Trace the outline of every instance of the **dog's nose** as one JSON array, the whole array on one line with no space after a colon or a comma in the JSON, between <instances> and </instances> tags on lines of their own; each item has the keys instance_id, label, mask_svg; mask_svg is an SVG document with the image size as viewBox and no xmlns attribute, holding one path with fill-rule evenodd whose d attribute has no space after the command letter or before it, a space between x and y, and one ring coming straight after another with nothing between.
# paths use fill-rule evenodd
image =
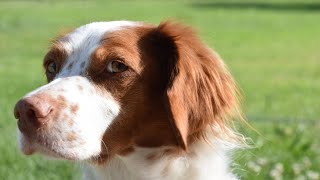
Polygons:
<instances>
[{"instance_id":1,"label":"dog's nose","mask_svg":"<svg viewBox=\"0 0 320 180\"><path fill-rule=\"evenodd\" d=\"M48 121L48 116L53 110L53 109L49 102L47 101L43 98L36 96L30 96L32 97L28 97L24 98L17 102L15 106L14 113L15 116L18 120L18 128L19 128L21 132L25 133L29 132L34 129L36 129L40 127L47 121Z\"/></svg>"}]
</instances>

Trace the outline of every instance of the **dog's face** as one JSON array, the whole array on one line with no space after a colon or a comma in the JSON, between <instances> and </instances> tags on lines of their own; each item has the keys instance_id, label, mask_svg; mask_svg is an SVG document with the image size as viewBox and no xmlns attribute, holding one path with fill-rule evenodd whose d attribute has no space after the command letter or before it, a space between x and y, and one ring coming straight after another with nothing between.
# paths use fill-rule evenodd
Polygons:
<instances>
[{"instance_id":1,"label":"dog's face","mask_svg":"<svg viewBox=\"0 0 320 180\"><path fill-rule=\"evenodd\" d=\"M199 42L189 29L179 25L169 24L162 24L157 27L134 22L119 21L111 22L92 23L81 27L57 39L43 60L48 83L28 94L16 104L15 115L18 120L20 147L25 154L31 154L37 152L56 157L74 160L93 160L104 161L116 154L123 155L133 152L135 146L146 147L168 146L186 148L188 144L198 137L207 125L216 125L224 128L223 116L234 106L234 85L220 58Z\"/></svg>"}]
</instances>

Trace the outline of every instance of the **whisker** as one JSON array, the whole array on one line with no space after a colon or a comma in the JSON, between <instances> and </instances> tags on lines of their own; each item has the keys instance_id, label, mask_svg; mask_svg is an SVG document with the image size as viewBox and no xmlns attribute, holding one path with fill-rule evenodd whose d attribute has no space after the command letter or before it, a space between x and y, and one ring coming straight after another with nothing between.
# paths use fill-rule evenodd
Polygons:
<instances>
[{"instance_id":1,"label":"whisker","mask_svg":"<svg viewBox=\"0 0 320 180\"><path fill-rule=\"evenodd\" d=\"M104 146L106 150L107 154L109 154L108 148L104 141L103 142L103 138L101 141Z\"/></svg>"}]
</instances>

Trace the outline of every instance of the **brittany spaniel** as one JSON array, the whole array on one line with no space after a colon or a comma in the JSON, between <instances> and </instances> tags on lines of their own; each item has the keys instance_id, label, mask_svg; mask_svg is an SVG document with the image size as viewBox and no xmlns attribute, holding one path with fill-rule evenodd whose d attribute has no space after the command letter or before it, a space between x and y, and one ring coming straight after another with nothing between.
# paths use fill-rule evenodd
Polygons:
<instances>
[{"instance_id":1,"label":"brittany spaniel","mask_svg":"<svg viewBox=\"0 0 320 180\"><path fill-rule=\"evenodd\" d=\"M85 179L142 180L161 179L174 180L211 180L238 179L232 173L229 166L229 152L240 146L242 137L233 131L230 125L230 118L237 110L237 92L235 84L225 65L217 53L213 51L200 41L192 29L177 23L165 22L157 26L138 22L120 21L96 22L82 26L54 40L50 49L44 58L44 66L48 83L24 96L15 106L14 114L17 119L20 149L26 156L37 152L48 156L86 163L87 167L83 170Z\"/></svg>"}]
</instances>

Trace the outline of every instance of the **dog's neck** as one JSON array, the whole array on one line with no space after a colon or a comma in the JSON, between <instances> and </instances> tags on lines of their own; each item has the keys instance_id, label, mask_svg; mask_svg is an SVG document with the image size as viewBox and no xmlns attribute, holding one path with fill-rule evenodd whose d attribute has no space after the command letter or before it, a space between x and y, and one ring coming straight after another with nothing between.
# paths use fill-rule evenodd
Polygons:
<instances>
[{"instance_id":1,"label":"dog's neck","mask_svg":"<svg viewBox=\"0 0 320 180\"><path fill-rule=\"evenodd\" d=\"M187 152L180 152L176 153L165 147L157 148L142 148L136 147L134 151L130 154L125 156L117 156L105 164L97 166L93 165L88 166L85 170L85 179L100 179L115 180L119 179L134 180L148 180L152 179L165 180L208 180L217 179L222 180L237 179L231 172L229 168L229 160L227 154L230 149L230 147L218 140L210 143L201 141L196 142L190 146Z\"/></svg>"}]
</instances>

